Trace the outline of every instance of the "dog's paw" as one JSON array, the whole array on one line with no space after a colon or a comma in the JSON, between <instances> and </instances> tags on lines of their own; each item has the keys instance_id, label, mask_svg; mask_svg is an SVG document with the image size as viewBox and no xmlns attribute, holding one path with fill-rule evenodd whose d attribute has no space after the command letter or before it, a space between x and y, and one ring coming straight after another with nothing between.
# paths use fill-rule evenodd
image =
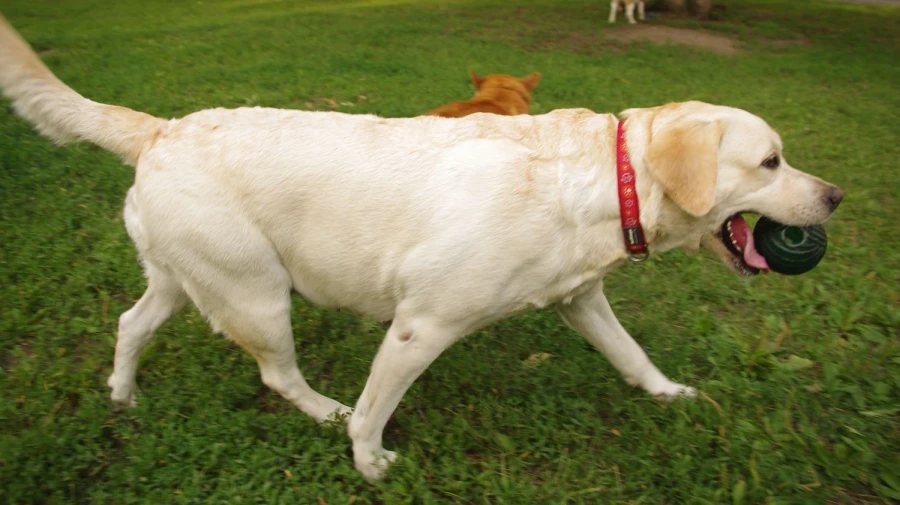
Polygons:
<instances>
[{"instance_id":1,"label":"dog's paw","mask_svg":"<svg viewBox=\"0 0 900 505\"><path fill-rule=\"evenodd\" d=\"M675 383L672 383L674 387L669 390L653 395L658 399L665 401L672 401L678 398L694 398L697 394L694 388Z\"/></svg>"},{"instance_id":2,"label":"dog's paw","mask_svg":"<svg viewBox=\"0 0 900 505\"><path fill-rule=\"evenodd\" d=\"M671 401L679 397L690 398L696 397L697 393L694 388L670 381L665 381L667 383L659 384L652 388L647 388L647 391L657 399L665 401Z\"/></svg>"},{"instance_id":3,"label":"dog's paw","mask_svg":"<svg viewBox=\"0 0 900 505\"><path fill-rule=\"evenodd\" d=\"M333 412L329 417L335 420L344 422L348 421L353 412L352 408L345 405L341 404L339 408Z\"/></svg>"},{"instance_id":4,"label":"dog's paw","mask_svg":"<svg viewBox=\"0 0 900 505\"><path fill-rule=\"evenodd\" d=\"M133 407L137 405L135 398L136 384L132 383L123 383L117 380L114 374L108 378L107 384L112 390L111 395L110 396L113 402L125 405L126 406Z\"/></svg>"},{"instance_id":5,"label":"dog's paw","mask_svg":"<svg viewBox=\"0 0 900 505\"><path fill-rule=\"evenodd\" d=\"M354 461L356 469L363 474L363 476L369 480L381 480L386 472L389 465L395 461L397 457L397 453L382 448L375 451L369 451L359 454L354 450Z\"/></svg>"}]
</instances>

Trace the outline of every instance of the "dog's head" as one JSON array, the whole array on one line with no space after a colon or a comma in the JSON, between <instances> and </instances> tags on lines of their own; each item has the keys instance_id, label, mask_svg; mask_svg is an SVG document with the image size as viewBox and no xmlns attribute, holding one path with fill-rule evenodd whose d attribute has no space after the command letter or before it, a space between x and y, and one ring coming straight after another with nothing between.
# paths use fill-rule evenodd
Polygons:
<instances>
[{"instance_id":1,"label":"dog's head","mask_svg":"<svg viewBox=\"0 0 900 505\"><path fill-rule=\"evenodd\" d=\"M766 267L764 259L755 251L750 228L740 215L746 212L757 213L788 225L805 226L822 223L829 218L843 197L842 191L836 186L791 167L784 157L781 137L760 118L743 110L694 102L685 102L648 109L630 109L623 112L629 132L635 132L640 141L632 143L640 152L632 152L632 161L638 161L665 193L658 225L663 241L672 247L701 245L717 254L738 274L753 275Z\"/></svg>"},{"instance_id":2,"label":"dog's head","mask_svg":"<svg viewBox=\"0 0 900 505\"><path fill-rule=\"evenodd\" d=\"M480 76L474 72L470 71L472 81L476 88L476 95L493 90L508 90L519 94L524 99L526 103L530 103L530 94L536 87L540 79L540 75L537 71L522 78L517 78L513 76L504 74L492 74L485 76Z\"/></svg>"}]
</instances>

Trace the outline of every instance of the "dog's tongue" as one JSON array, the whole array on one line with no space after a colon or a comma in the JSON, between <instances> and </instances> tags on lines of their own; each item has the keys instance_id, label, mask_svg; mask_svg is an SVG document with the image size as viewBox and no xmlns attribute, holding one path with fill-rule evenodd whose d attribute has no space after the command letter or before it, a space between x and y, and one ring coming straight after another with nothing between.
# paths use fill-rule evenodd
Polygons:
<instances>
[{"instance_id":1,"label":"dog's tongue","mask_svg":"<svg viewBox=\"0 0 900 505\"><path fill-rule=\"evenodd\" d=\"M767 262L763 256L756 251L754 244L754 240L752 231L741 215L737 215L732 218L731 225L731 234L736 240L743 253L743 258L746 263L751 266L763 270L770 270Z\"/></svg>"}]
</instances>

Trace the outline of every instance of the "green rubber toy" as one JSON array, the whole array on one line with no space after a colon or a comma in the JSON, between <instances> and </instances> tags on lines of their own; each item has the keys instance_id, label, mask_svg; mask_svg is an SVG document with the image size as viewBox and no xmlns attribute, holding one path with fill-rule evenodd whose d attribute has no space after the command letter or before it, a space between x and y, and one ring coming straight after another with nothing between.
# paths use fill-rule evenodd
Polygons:
<instances>
[{"instance_id":1,"label":"green rubber toy","mask_svg":"<svg viewBox=\"0 0 900 505\"><path fill-rule=\"evenodd\" d=\"M789 226L778 223L765 217L761 217L753 230L753 235L757 250L766 260L771 270L786 275L798 275L809 271L815 267L825 255L827 244L827 237L823 226L819 225L804 227Z\"/></svg>"}]
</instances>

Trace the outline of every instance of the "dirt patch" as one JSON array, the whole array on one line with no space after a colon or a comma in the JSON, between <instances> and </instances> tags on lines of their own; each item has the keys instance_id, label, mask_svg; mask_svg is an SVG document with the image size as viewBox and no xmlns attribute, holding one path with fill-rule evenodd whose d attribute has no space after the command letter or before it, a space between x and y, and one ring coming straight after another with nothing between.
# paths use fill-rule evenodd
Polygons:
<instances>
[{"instance_id":1,"label":"dirt patch","mask_svg":"<svg viewBox=\"0 0 900 505\"><path fill-rule=\"evenodd\" d=\"M727 36L716 33L680 28L658 25L639 24L631 26L617 28L607 31L607 37L621 42L648 41L659 43L672 43L696 47L722 54L736 54L740 51L736 48L734 40Z\"/></svg>"},{"instance_id":2,"label":"dirt patch","mask_svg":"<svg viewBox=\"0 0 900 505\"><path fill-rule=\"evenodd\" d=\"M608 10L597 8L587 8L583 10L539 11L527 9L511 9L497 10L494 18L507 20L504 24L490 23L484 25L481 17L465 18L466 22L478 26L470 33L474 37L504 44L530 52L545 52L562 51L580 54L625 53L633 42L648 41L659 44L670 44L698 48L718 54L731 55L753 50L776 51L810 45L806 38L793 33L787 38L772 38L762 33L756 33L752 27L723 21L722 9L714 9L711 18L719 21L707 21L700 24L693 18L669 12L651 12L654 21L633 25L621 24L614 26L583 23L585 18L605 20ZM776 17L776 13L759 11L757 15L761 20ZM448 35L458 28L450 29L448 24ZM579 18L572 17L577 13Z\"/></svg>"}]
</instances>

